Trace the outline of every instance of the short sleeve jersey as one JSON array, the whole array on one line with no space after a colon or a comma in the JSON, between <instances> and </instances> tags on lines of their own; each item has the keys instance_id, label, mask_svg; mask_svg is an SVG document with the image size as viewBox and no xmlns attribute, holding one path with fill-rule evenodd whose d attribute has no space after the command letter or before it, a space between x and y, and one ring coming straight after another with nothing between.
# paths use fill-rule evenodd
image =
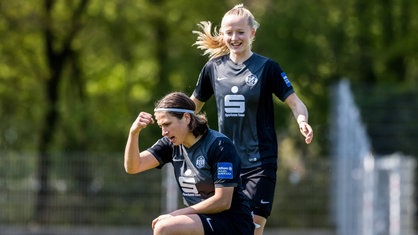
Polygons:
<instances>
[{"instance_id":1,"label":"short sleeve jersey","mask_svg":"<svg viewBox=\"0 0 418 235\"><path fill-rule=\"evenodd\" d=\"M176 146L171 143L167 137L160 138L148 151L152 153L160 163L160 167L167 163L172 163L175 172L175 176L183 197L187 205L193 205L202 201L214 195L215 187L235 187L232 203L230 211L249 213L249 204L242 190L241 180L239 175L240 169L240 159L236 150L231 140L221 133L209 129L207 133L203 135L201 139L189 148L180 145Z\"/></svg>"},{"instance_id":2,"label":"short sleeve jersey","mask_svg":"<svg viewBox=\"0 0 418 235\"><path fill-rule=\"evenodd\" d=\"M232 139L240 155L242 168L251 168L259 166L263 164L272 163L277 164L277 154L278 148L274 124L274 109L273 94L283 102L290 94L294 93L293 87L285 74L277 63L270 59L254 53L251 57L242 64L236 64L230 60L229 55L222 56L211 60L206 63L201 72L193 94L200 101L205 102L214 94L217 106L218 124L219 131Z\"/></svg>"}]
</instances>

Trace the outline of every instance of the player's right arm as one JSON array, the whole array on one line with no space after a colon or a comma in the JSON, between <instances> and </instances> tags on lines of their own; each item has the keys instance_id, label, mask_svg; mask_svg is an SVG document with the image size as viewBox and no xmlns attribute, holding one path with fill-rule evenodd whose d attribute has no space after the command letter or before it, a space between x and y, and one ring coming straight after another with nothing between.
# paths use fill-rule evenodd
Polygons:
<instances>
[{"instance_id":1,"label":"player's right arm","mask_svg":"<svg viewBox=\"0 0 418 235\"><path fill-rule=\"evenodd\" d=\"M206 102L203 102L199 100L193 95L190 98L192 99L196 106L195 112L196 114L200 112L205 103Z\"/></svg>"},{"instance_id":2,"label":"player's right arm","mask_svg":"<svg viewBox=\"0 0 418 235\"><path fill-rule=\"evenodd\" d=\"M140 152L138 143L141 130L149 125L155 123L151 114L145 112L141 112L136 119L132 125L129 133L128 138L125 149L124 158L124 163L125 171L130 174L133 174L148 170L149 169L157 167L159 164L158 160L148 151Z\"/></svg>"}]
</instances>

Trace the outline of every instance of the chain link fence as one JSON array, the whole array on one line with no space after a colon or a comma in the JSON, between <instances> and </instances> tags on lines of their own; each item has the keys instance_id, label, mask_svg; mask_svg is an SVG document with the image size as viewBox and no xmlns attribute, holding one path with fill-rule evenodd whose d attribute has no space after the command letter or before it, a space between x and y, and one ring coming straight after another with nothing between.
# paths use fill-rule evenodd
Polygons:
<instances>
[{"instance_id":1,"label":"chain link fence","mask_svg":"<svg viewBox=\"0 0 418 235\"><path fill-rule=\"evenodd\" d=\"M343 81L335 87L332 99L332 124L330 129L332 160L332 181L330 185L332 197L331 209L333 221L336 225L338 235L414 235L414 222L416 207L414 201L414 173L416 169L416 163L413 158L397 154L381 156L372 155L372 149L358 110L353 98L347 81Z\"/></svg>"}]
</instances>

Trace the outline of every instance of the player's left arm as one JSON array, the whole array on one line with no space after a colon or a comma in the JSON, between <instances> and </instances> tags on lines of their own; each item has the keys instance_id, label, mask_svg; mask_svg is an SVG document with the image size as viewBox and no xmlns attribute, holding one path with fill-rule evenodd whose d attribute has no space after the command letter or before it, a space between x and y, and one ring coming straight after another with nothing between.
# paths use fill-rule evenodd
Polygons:
<instances>
[{"instance_id":1,"label":"player's left arm","mask_svg":"<svg viewBox=\"0 0 418 235\"><path fill-rule=\"evenodd\" d=\"M295 118L299 126L300 130L300 131L305 138L305 140L306 144L310 144L313 138L313 131L311 126L309 125L308 120L308 111L305 105L299 98L295 93L293 93L287 97L285 101L285 102L289 107L292 111L293 115Z\"/></svg>"},{"instance_id":2,"label":"player's left arm","mask_svg":"<svg viewBox=\"0 0 418 235\"><path fill-rule=\"evenodd\" d=\"M194 205L184 208L179 209L170 213L171 216L190 214L212 214L219 213L223 211L227 210L231 207L234 189L234 187L220 187L215 189L215 194L211 197Z\"/></svg>"},{"instance_id":3,"label":"player's left arm","mask_svg":"<svg viewBox=\"0 0 418 235\"><path fill-rule=\"evenodd\" d=\"M221 212L230 208L232 201L233 194L234 190L234 187L222 187L220 188L215 188L215 194L211 197L205 200L194 205L176 210L168 214L161 215L157 218L152 221L152 229L158 221L175 216L193 214L213 214Z\"/></svg>"},{"instance_id":4,"label":"player's left arm","mask_svg":"<svg viewBox=\"0 0 418 235\"><path fill-rule=\"evenodd\" d=\"M222 137L213 143L208 153L209 158L211 159L212 173L214 177L214 182L215 190L214 195L194 205L172 212L176 215L181 214L209 214L218 213L230 209L232 202L235 188L238 184L240 180L240 163L239 156L231 140L226 137Z\"/></svg>"}]
</instances>

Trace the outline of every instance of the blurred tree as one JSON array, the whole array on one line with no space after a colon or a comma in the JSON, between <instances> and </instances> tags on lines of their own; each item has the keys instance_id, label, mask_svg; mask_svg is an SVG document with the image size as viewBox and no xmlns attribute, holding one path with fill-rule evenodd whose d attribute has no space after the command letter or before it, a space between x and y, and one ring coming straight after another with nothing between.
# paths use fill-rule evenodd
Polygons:
<instances>
[{"instance_id":1,"label":"blurred tree","mask_svg":"<svg viewBox=\"0 0 418 235\"><path fill-rule=\"evenodd\" d=\"M82 15L85 11L89 0L82 0L75 2L68 8L71 12L62 12L70 15L66 22L68 25L58 24L63 22L55 17L54 13L59 15L61 9L54 11L56 1L52 0L43 0L44 12L44 21L43 36L45 53L45 57L47 64L47 76L44 80L46 100L46 110L40 135L40 139L38 147L38 178L39 186L35 211L35 220L40 223L47 222L47 208L49 201L50 157L49 152L56 129L57 122L59 118L59 90L60 84L63 78L63 73L70 60L75 58L76 51L72 50L72 45L82 26ZM73 64L76 73L79 69ZM80 83L75 84L80 85Z\"/></svg>"}]
</instances>

